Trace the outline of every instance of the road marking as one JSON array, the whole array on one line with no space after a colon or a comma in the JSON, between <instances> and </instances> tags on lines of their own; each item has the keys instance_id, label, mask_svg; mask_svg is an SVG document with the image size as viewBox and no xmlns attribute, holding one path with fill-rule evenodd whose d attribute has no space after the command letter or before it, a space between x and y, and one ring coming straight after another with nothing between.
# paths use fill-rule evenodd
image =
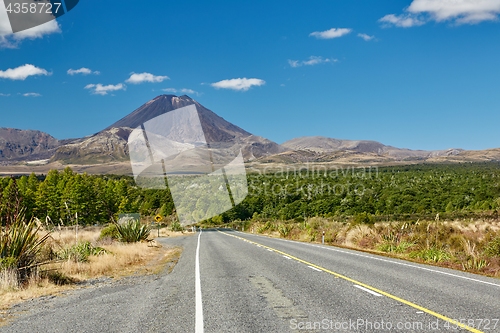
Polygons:
<instances>
[{"instance_id":1,"label":"road marking","mask_svg":"<svg viewBox=\"0 0 500 333\"><path fill-rule=\"evenodd\" d=\"M322 272L321 271L321 270L311 266L307 266L310 268L316 271Z\"/></svg>"},{"instance_id":2,"label":"road marking","mask_svg":"<svg viewBox=\"0 0 500 333\"><path fill-rule=\"evenodd\" d=\"M485 333L470 326L468 326L456 320L452 319L434 311L389 293L376 288L369 285L348 277L327 269L321 266L312 263L271 247L253 241L249 241L254 245L260 245L281 255L285 255L297 261L305 264L311 267L313 267L354 284L365 288L369 290L382 295L426 313L449 323L453 325L474 333ZM226 233L218 230L222 234L242 240L247 240L244 238L239 236Z\"/></svg>"},{"instance_id":3,"label":"road marking","mask_svg":"<svg viewBox=\"0 0 500 333\"><path fill-rule=\"evenodd\" d=\"M285 255L283 255L283 257L289 260L293 259Z\"/></svg>"},{"instance_id":4,"label":"road marking","mask_svg":"<svg viewBox=\"0 0 500 333\"><path fill-rule=\"evenodd\" d=\"M379 296L378 297L382 296L382 295L371 290L355 284L354 287L355 287L371 294L375 296Z\"/></svg>"},{"instance_id":5,"label":"road marking","mask_svg":"<svg viewBox=\"0 0 500 333\"><path fill-rule=\"evenodd\" d=\"M199 259L200 240L201 233L201 229L198 238L196 253L195 266L195 294L196 306L195 333L203 333L204 331L203 309L202 306L201 282L200 276Z\"/></svg>"},{"instance_id":6,"label":"road marking","mask_svg":"<svg viewBox=\"0 0 500 333\"><path fill-rule=\"evenodd\" d=\"M341 253L350 255L372 259L404 266L423 270L441 274L454 277L485 284L490 285L497 287L500 287L500 284L495 283L468 277L442 271L425 267L418 266L401 262L380 258L375 257L351 252L328 247L321 246L307 243L288 240L276 238L272 238L274 239L282 241L295 243L310 246ZM266 237L264 236L252 235L259 237Z\"/></svg>"}]
</instances>

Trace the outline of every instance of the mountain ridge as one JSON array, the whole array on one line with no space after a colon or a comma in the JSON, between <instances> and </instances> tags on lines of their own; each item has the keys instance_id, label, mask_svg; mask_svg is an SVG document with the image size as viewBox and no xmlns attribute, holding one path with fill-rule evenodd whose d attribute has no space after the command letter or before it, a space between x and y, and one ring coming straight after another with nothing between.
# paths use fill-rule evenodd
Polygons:
<instances>
[{"instance_id":1,"label":"mountain ridge","mask_svg":"<svg viewBox=\"0 0 500 333\"><path fill-rule=\"evenodd\" d=\"M500 148L476 151L469 151L457 148L429 151L398 148L370 140L344 140L318 136L297 137L282 143L281 145L262 137L254 135L229 122L187 95L159 95L140 106L133 111L97 133L82 138L59 140L42 131L0 128L0 163L4 165L42 160L54 165L76 165L86 170L92 166L121 164L120 170L129 168L128 137L133 130L145 122L168 112L190 105L196 106L205 138L208 144L221 143L237 144L241 148L245 161L255 165L268 165L310 162L319 163L340 163L351 164L361 163L394 164L430 162L500 161ZM190 130L189 128L177 128L180 133Z\"/></svg>"}]
</instances>

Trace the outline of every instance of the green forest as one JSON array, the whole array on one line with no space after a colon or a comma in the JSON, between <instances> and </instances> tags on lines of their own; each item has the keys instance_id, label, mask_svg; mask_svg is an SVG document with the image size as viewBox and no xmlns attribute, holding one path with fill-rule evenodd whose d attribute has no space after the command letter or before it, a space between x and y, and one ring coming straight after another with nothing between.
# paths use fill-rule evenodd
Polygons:
<instances>
[{"instance_id":1,"label":"green forest","mask_svg":"<svg viewBox=\"0 0 500 333\"><path fill-rule=\"evenodd\" d=\"M308 217L322 216L368 223L386 219L430 218L439 213L445 218L466 217L487 213L496 216L500 205L500 163L469 163L465 164L432 164L371 168L346 168L306 170L290 172L285 171L265 174L251 173L247 175L249 193L245 200L234 208L208 221L216 224L226 222L256 218L300 221ZM55 224L70 225L74 224L87 225L108 223L120 213L139 213L144 216L159 214L166 216L176 214L169 190L142 189L136 185L132 177L125 176L77 174L68 168L62 171L52 170L46 175L35 175L0 178L0 216L2 225L10 224L21 212L28 218L33 216Z\"/></svg>"}]
</instances>

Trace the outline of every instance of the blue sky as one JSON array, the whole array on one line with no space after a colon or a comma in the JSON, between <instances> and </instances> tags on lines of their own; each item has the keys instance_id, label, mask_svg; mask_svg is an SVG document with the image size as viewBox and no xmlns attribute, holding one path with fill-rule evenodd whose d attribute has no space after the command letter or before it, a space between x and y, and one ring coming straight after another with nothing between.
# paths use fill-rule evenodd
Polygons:
<instances>
[{"instance_id":1,"label":"blue sky","mask_svg":"<svg viewBox=\"0 0 500 333\"><path fill-rule=\"evenodd\" d=\"M498 126L500 106L500 0L442 0L256 1L82 1L70 12L54 21L21 33L11 34L5 14L0 13L0 127L42 130L60 139L85 136L99 131L160 94L187 94L229 121L253 133L280 143L295 137L317 135L343 139L368 139L399 147L415 149L444 149L449 148L482 149L500 147Z\"/></svg>"}]
</instances>

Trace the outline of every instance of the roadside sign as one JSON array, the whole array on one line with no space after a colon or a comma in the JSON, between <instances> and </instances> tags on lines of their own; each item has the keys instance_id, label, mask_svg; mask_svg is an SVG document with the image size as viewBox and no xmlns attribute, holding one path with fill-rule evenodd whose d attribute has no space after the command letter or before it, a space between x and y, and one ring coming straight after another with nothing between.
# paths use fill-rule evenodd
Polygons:
<instances>
[{"instance_id":1,"label":"roadside sign","mask_svg":"<svg viewBox=\"0 0 500 333\"><path fill-rule=\"evenodd\" d=\"M163 218L162 216L158 214L158 215L155 216L155 221L159 223Z\"/></svg>"},{"instance_id":2,"label":"roadside sign","mask_svg":"<svg viewBox=\"0 0 500 333\"><path fill-rule=\"evenodd\" d=\"M136 213L128 213L124 214L118 214L118 223L121 224L131 221L140 221L140 214Z\"/></svg>"}]
</instances>

